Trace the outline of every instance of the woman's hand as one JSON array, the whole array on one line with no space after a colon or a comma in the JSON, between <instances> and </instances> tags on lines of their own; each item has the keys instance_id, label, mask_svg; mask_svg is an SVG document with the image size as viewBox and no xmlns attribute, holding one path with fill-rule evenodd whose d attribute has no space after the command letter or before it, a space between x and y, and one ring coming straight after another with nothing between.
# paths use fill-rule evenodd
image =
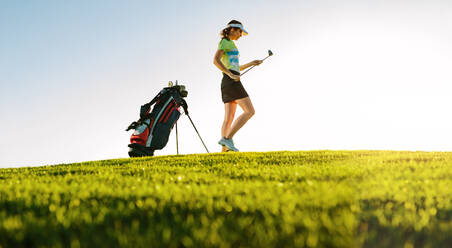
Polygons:
<instances>
[{"instance_id":1,"label":"woman's hand","mask_svg":"<svg viewBox=\"0 0 452 248\"><path fill-rule=\"evenodd\" d=\"M256 66L261 64L264 61L262 60L256 60L252 61L244 65L240 66L240 69L241 71L246 69L252 66Z\"/></svg>"},{"instance_id":2,"label":"woman's hand","mask_svg":"<svg viewBox=\"0 0 452 248\"><path fill-rule=\"evenodd\" d=\"M240 81L240 75L237 75L230 73L228 76L235 81Z\"/></svg>"},{"instance_id":3,"label":"woman's hand","mask_svg":"<svg viewBox=\"0 0 452 248\"><path fill-rule=\"evenodd\" d=\"M262 60L255 60L250 63L255 66L259 65L264 61Z\"/></svg>"}]
</instances>

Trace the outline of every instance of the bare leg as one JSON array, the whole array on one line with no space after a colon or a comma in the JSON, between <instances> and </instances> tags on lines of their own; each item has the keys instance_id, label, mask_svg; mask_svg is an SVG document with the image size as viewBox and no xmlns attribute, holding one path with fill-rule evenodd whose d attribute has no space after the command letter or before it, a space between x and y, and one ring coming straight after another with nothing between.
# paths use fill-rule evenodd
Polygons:
<instances>
[{"instance_id":1,"label":"bare leg","mask_svg":"<svg viewBox=\"0 0 452 248\"><path fill-rule=\"evenodd\" d=\"M237 103L234 101L226 103L225 104L225 112L224 121L222 126L221 133L222 137L226 137L226 135L230 132L232 123L234 118L237 106Z\"/></svg>"},{"instance_id":2,"label":"bare leg","mask_svg":"<svg viewBox=\"0 0 452 248\"><path fill-rule=\"evenodd\" d=\"M230 130L225 137L229 139L233 137L238 130L255 114L255 111L251 101L249 97L248 97L236 100L237 104L241 107L244 112L235 120Z\"/></svg>"}]
</instances>

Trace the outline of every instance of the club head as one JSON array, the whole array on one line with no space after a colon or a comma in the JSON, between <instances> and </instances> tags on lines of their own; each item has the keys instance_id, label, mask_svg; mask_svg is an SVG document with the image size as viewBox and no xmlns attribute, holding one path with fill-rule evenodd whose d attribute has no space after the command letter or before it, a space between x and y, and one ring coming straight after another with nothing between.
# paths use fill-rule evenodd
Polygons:
<instances>
[{"instance_id":1,"label":"club head","mask_svg":"<svg viewBox=\"0 0 452 248\"><path fill-rule=\"evenodd\" d=\"M274 55L273 54L271 50L268 50L268 55L270 56Z\"/></svg>"}]
</instances>

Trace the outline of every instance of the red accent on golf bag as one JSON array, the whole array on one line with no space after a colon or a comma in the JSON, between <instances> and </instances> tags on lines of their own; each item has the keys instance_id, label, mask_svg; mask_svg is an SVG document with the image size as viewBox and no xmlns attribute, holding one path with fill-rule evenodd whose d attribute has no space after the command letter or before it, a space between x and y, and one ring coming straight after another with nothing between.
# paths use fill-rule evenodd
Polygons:
<instances>
[{"instance_id":1,"label":"red accent on golf bag","mask_svg":"<svg viewBox=\"0 0 452 248\"><path fill-rule=\"evenodd\" d=\"M167 113L171 108L174 103L174 99L167 107L164 112L159 121L159 122L163 122L162 121Z\"/></svg>"},{"instance_id":2,"label":"red accent on golf bag","mask_svg":"<svg viewBox=\"0 0 452 248\"><path fill-rule=\"evenodd\" d=\"M174 105L168 114L164 121L165 124L168 120L168 119L173 112L174 110L177 106L178 105Z\"/></svg>"},{"instance_id":3,"label":"red accent on golf bag","mask_svg":"<svg viewBox=\"0 0 452 248\"><path fill-rule=\"evenodd\" d=\"M150 125L144 130L145 131L140 133L134 132L132 135L130 139L130 143L132 144L137 143L141 145L146 146L146 143L148 139L150 130L149 131L149 127L152 127L154 121L152 118Z\"/></svg>"}]
</instances>

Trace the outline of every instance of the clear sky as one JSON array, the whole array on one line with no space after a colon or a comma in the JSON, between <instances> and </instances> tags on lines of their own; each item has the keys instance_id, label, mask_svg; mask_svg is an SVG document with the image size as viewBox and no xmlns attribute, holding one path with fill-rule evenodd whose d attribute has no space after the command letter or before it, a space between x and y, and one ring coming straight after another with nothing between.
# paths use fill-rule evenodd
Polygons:
<instances>
[{"instance_id":1,"label":"clear sky","mask_svg":"<svg viewBox=\"0 0 452 248\"><path fill-rule=\"evenodd\" d=\"M123 131L131 122L137 119L140 105L149 101L172 79L186 84L189 94L187 100L192 118L210 150L218 152L221 148L218 143L224 112L220 91L221 72L213 65L213 57L220 39L219 32L232 18L241 21L250 34L236 42L241 54L241 64L265 57L269 48L276 54L242 78L257 113L234 138L236 146L242 151L341 149L371 149L452 151L452 97L452 2L444 0L354 0L336 1L316 0L294 1L115 1L111 0L45 1L5 0L0 5L0 167L32 166L127 157L130 132ZM184 154L205 152L187 117L182 116L179 122L180 152ZM155 155L176 154L174 131L166 148Z\"/></svg>"}]
</instances>

